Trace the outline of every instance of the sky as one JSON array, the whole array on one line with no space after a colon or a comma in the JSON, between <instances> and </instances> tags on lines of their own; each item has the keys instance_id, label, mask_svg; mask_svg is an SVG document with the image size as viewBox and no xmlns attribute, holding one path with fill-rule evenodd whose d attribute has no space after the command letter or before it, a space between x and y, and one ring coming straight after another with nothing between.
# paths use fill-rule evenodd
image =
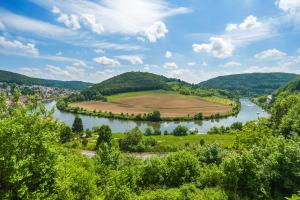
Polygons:
<instances>
[{"instance_id":1,"label":"sky","mask_svg":"<svg viewBox=\"0 0 300 200\"><path fill-rule=\"evenodd\" d=\"M242 73L263 72L281 72L300 73L300 0L171 0L34 0L0 0L0 69L19 73L34 77L61 80L76 80L97 83L119 74L130 71L144 71L163 75L169 77L178 78L191 83L197 83L217 76Z\"/></svg>"}]
</instances>

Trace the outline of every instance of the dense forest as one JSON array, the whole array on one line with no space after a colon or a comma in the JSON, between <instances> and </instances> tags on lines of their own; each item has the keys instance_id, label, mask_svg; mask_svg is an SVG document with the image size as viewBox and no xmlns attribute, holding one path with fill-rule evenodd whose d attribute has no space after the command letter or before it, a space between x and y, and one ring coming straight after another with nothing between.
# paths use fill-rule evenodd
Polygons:
<instances>
[{"instance_id":1,"label":"dense forest","mask_svg":"<svg viewBox=\"0 0 300 200\"><path fill-rule=\"evenodd\" d=\"M52 87L62 88L76 90L82 90L87 88L93 85L94 84L77 81L65 81L51 80L35 78L30 77L16 73L11 72L2 70L0 70L0 82L12 83L20 85L39 85L43 86Z\"/></svg>"},{"instance_id":2,"label":"dense forest","mask_svg":"<svg viewBox=\"0 0 300 200\"><path fill-rule=\"evenodd\" d=\"M159 145L153 140L145 139L145 135L137 129L127 132L122 140L113 140L110 128L106 126L94 130L98 137L95 149L96 155L93 159L82 155L75 145L69 145L68 141L81 141L86 145L87 141L79 137L83 132L81 120L77 118L74 123L73 129L53 119L51 113L47 112L42 105L32 99L31 103L24 105L19 103L20 92L16 91L9 108L6 104L6 99L4 95L0 94L0 199L100 199L111 200L144 199L150 200L207 199L222 200L231 199L235 200L242 199L282 199L290 197L294 194L296 200L300 186L300 95L296 92L284 97L278 96L270 111L271 117L267 119L263 118L250 122L224 133L234 137L233 146L225 148L216 143L209 144L203 139L196 145L187 144L173 152L145 159L141 159L130 152L137 152L147 145ZM176 130L175 136L186 130L181 127Z\"/></svg>"},{"instance_id":3,"label":"dense forest","mask_svg":"<svg viewBox=\"0 0 300 200\"><path fill-rule=\"evenodd\" d=\"M282 73L250 73L248 74L241 74L222 76L218 77L199 83L198 85L205 88L215 88L222 89L235 92L243 96L256 96L266 94L270 94L278 89L293 79L297 76L296 74Z\"/></svg>"}]
</instances>

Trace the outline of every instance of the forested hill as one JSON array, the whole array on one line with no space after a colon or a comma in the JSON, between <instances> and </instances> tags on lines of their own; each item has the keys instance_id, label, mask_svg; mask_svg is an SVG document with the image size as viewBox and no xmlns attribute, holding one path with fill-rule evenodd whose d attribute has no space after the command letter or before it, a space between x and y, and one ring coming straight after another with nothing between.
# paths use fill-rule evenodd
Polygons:
<instances>
[{"instance_id":1,"label":"forested hill","mask_svg":"<svg viewBox=\"0 0 300 200\"><path fill-rule=\"evenodd\" d=\"M0 70L0 82L13 83L20 85L24 84L25 85L39 85L51 87L63 88L77 90L82 90L87 88L93 85L94 84L78 81L65 81L51 80L34 78L23 75L16 73L11 72L2 70Z\"/></svg>"},{"instance_id":2,"label":"forested hill","mask_svg":"<svg viewBox=\"0 0 300 200\"><path fill-rule=\"evenodd\" d=\"M297 93L300 93L300 76L297 76L296 78L291 81L287 84L282 87L277 91L276 91L274 95L276 96L274 97L279 96L286 96Z\"/></svg>"},{"instance_id":3,"label":"forested hill","mask_svg":"<svg viewBox=\"0 0 300 200\"><path fill-rule=\"evenodd\" d=\"M170 79L163 76L150 73L146 72L126 72L95 85L87 90L83 91L84 93L91 92L97 92L103 95L109 95L117 93L137 91L150 90L162 89L166 89L169 87L168 82L176 81L180 80Z\"/></svg>"},{"instance_id":4,"label":"forested hill","mask_svg":"<svg viewBox=\"0 0 300 200\"><path fill-rule=\"evenodd\" d=\"M228 90L232 92L235 91L239 94L243 96L256 96L266 94L270 94L272 93L281 87L286 84L297 76L296 74L284 73L248 73L244 74L238 74L225 76L221 76L199 83L198 85L205 88L215 88Z\"/></svg>"}]
</instances>

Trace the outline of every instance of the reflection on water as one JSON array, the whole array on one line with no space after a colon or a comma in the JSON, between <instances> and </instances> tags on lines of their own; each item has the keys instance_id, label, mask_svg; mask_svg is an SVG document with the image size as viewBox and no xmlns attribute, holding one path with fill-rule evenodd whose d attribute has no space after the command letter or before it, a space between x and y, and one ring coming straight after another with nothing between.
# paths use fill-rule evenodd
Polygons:
<instances>
[{"instance_id":1,"label":"reflection on water","mask_svg":"<svg viewBox=\"0 0 300 200\"><path fill-rule=\"evenodd\" d=\"M149 126L150 126L157 130L165 131L172 131L176 126L181 125L185 126L189 128L197 128L200 133L206 133L211 127L216 126L229 126L233 123L239 121L244 123L255 119L258 117L268 117L269 115L262 109L258 106L254 104L248 99L241 99L241 110L237 116L232 116L224 119L214 120L195 121L181 122L139 122L122 120L118 120L99 117L95 117L83 115L78 115L82 118L83 124L85 129L89 128L90 129L96 126L106 125L110 126L113 132L125 132L134 128L137 126L143 131ZM73 122L75 115L71 113L62 112L57 109L54 113L54 118L64 122L68 125L71 126ZM51 109L55 105L55 101L45 104L47 109Z\"/></svg>"}]
</instances>

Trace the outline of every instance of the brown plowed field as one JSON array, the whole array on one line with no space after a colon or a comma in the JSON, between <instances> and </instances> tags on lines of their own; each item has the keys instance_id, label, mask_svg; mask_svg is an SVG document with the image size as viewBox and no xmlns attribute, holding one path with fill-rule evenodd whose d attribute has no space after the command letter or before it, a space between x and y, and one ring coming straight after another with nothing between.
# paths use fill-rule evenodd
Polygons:
<instances>
[{"instance_id":1,"label":"brown plowed field","mask_svg":"<svg viewBox=\"0 0 300 200\"><path fill-rule=\"evenodd\" d=\"M231 111L231 106L221 104L205 100L198 97L178 95L166 94L147 94L138 96L121 98L122 99L116 99L111 102L86 102L72 103L71 106L74 107L80 107L91 111L95 110L100 111L105 111L115 113L142 114L151 112L155 110L160 110L162 117L183 117L188 115L193 116L197 113L201 112L206 116L217 113L226 113Z\"/></svg>"}]
</instances>

